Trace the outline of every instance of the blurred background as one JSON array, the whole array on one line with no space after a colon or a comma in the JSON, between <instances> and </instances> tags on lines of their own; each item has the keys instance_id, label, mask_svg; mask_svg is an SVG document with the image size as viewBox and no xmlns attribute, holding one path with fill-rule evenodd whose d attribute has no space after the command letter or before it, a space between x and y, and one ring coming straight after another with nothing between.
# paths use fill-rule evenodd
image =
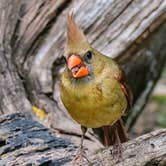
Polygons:
<instances>
[{"instance_id":1,"label":"blurred background","mask_svg":"<svg viewBox=\"0 0 166 166\"><path fill-rule=\"evenodd\" d=\"M138 136L156 129L161 128L166 128L166 64L162 72L161 77L156 85L148 102L144 109L144 110L138 119L134 127L133 128L132 133L134 136Z\"/></svg>"}]
</instances>

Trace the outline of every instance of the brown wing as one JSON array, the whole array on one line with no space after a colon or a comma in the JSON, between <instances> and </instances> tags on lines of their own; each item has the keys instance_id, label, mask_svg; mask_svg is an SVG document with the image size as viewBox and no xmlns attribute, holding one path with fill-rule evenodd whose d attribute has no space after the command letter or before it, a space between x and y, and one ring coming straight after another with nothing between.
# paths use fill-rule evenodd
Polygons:
<instances>
[{"instance_id":1,"label":"brown wing","mask_svg":"<svg viewBox=\"0 0 166 166\"><path fill-rule=\"evenodd\" d=\"M114 145L120 143L126 142L128 139L128 137L124 126L123 123L122 119L120 119L114 124L112 125L114 126L103 126L104 136L104 145L107 146ZM124 75L121 71L119 75L114 75L114 77L120 84L122 90L126 97L128 103L128 107L127 107L126 111L131 107L133 98L132 94L129 88L126 83L124 77Z\"/></svg>"},{"instance_id":2,"label":"brown wing","mask_svg":"<svg viewBox=\"0 0 166 166\"><path fill-rule=\"evenodd\" d=\"M128 139L125 128L124 127L122 119L120 119L112 126L103 126L104 136L104 144L105 146L114 145L121 142L122 143L127 141ZM124 74L122 73L123 74L115 75L114 76L114 77L120 84L122 90L126 97L128 104L128 108L125 110L127 110L131 107L133 98L132 92L131 91L127 85L124 78Z\"/></svg>"},{"instance_id":3,"label":"brown wing","mask_svg":"<svg viewBox=\"0 0 166 166\"><path fill-rule=\"evenodd\" d=\"M124 74L120 74L122 75L114 75L114 77L120 84L121 88L125 95L128 103L128 104L129 109L132 105L133 97L132 93L130 89L126 83L125 81Z\"/></svg>"}]
</instances>

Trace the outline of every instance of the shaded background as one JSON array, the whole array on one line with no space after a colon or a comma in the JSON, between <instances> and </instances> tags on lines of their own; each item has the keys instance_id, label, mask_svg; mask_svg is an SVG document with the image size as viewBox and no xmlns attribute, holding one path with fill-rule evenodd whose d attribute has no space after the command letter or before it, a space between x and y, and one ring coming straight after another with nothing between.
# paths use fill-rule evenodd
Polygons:
<instances>
[{"instance_id":1,"label":"shaded background","mask_svg":"<svg viewBox=\"0 0 166 166\"><path fill-rule=\"evenodd\" d=\"M134 136L138 136L149 132L159 128L165 128L166 126L166 67L164 67L161 76L154 89L146 106L145 107L143 112L138 119L134 127L133 128L132 133Z\"/></svg>"}]
</instances>

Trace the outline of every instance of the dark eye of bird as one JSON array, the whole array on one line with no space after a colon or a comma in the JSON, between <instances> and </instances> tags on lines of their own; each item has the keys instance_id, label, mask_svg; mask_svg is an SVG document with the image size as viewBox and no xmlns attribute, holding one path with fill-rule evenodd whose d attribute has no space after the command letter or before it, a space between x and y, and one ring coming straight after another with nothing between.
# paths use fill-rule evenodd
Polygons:
<instances>
[{"instance_id":1,"label":"dark eye of bird","mask_svg":"<svg viewBox=\"0 0 166 166\"><path fill-rule=\"evenodd\" d=\"M91 60L92 59L92 55L91 51L87 51L84 56L85 58L86 59Z\"/></svg>"}]
</instances>

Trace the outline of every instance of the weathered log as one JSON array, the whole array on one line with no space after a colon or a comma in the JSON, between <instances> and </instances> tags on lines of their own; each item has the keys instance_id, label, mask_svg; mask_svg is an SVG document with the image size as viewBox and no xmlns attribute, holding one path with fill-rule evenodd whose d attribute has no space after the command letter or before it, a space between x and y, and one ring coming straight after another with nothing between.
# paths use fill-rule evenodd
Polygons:
<instances>
[{"instance_id":1,"label":"weathered log","mask_svg":"<svg viewBox=\"0 0 166 166\"><path fill-rule=\"evenodd\" d=\"M13 51L11 46L13 39L14 34L15 36L15 29L17 26L18 18L21 5L18 0L14 1L6 1L6 2L2 0L0 3L0 81L0 114L6 113L19 112L25 111L26 112L30 112L31 110L31 106L26 96L25 90L23 86L23 84L18 74L16 67L13 62L12 57Z\"/></svg>"},{"instance_id":2,"label":"weathered log","mask_svg":"<svg viewBox=\"0 0 166 166\"><path fill-rule=\"evenodd\" d=\"M1 105L1 113L13 112L25 110L29 112L31 106L29 102L43 108L47 112L54 112L51 110L57 110L58 113L65 117L65 113L58 111L56 100L59 104L58 91L56 88L58 77L58 71L62 66L61 55L63 54L66 28L66 16L69 11L74 11L74 15L77 23L84 31L91 44L100 51L111 57L116 58L119 63L123 65L125 71L134 95L134 99L135 103L134 108L127 120L129 128L133 125L138 114L139 115L159 77L165 61L166 46L165 38L166 0L123 0L125 1L115 0L106 1L94 0L71 1L66 0L58 1L54 0L50 1L41 0L41 1L34 0L30 1L18 0L14 1L8 0L2 0L0 3L0 26L1 66L1 89L0 97L4 99L0 101ZM42 98L47 98L47 107L46 101ZM60 107L63 111L65 109Z\"/></svg>"},{"instance_id":3,"label":"weathered log","mask_svg":"<svg viewBox=\"0 0 166 166\"><path fill-rule=\"evenodd\" d=\"M12 114L0 116L0 166L13 166L17 165L22 166L29 165L42 166L46 165L49 166L61 166L59 165L73 166L74 164L72 160L78 148L78 144L73 143L67 136L52 132L52 131L36 121L31 119L20 113L15 113L17 114ZM98 151L91 151L90 145L87 151L88 157L92 165L97 166L108 166L112 165L117 166L134 166L151 165L155 164L160 165L166 165L166 129L160 129L155 131L137 138L122 145L122 158L118 163L116 156L114 159L111 153L113 147L103 149L98 147ZM95 143L91 141L91 145ZM83 164L88 165L86 162Z\"/></svg>"},{"instance_id":4,"label":"weathered log","mask_svg":"<svg viewBox=\"0 0 166 166\"><path fill-rule=\"evenodd\" d=\"M55 165L62 165L69 162L72 154L75 148L73 143L71 143L69 139L60 138L54 135L49 130L39 123L27 118L23 115L19 114L8 114L10 115L1 116L0 119L0 166L11 166L18 165L22 166L29 165L51 165L52 162Z\"/></svg>"},{"instance_id":5,"label":"weathered log","mask_svg":"<svg viewBox=\"0 0 166 166\"><path fill-rule=\"evenodd\" d=\"M116 163L116 159L114 159L110 154L111 149L112 151L112 146L108 149L104 150L100 153L97 154L93 159L94 165L101 165L108 166L112 165L119 166L140 166L147 165L145 166L160 165L166 165L166 129L159 129L157 130L152 132L141 136L128 142L123 144L122 149L123 149L122 156L122 160L118 163ZM101 161L98 159L101 158Z\"/></svg>"}]
</instances>

